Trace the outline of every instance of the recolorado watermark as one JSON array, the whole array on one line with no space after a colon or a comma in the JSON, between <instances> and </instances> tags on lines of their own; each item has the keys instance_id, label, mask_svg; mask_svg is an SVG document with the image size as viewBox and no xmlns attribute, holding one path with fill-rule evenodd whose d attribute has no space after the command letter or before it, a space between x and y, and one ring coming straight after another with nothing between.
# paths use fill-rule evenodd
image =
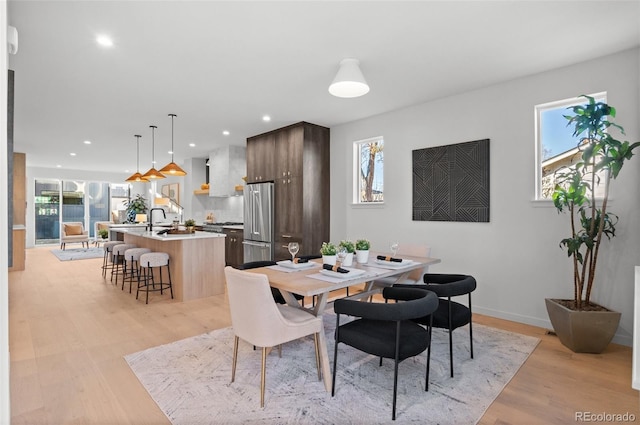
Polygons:
<instances>
[{"instance_id":1,"label":"recolorado watermark","mask_svg":"<svg viewBox=\"0 0 640 425\"><path fill-rule=\"evenodd\" d=\"M598 423L617 422L617 423L624 422L636 422L636 415L628 412L624 413L590 412L586 411L581 411L575 412L575 422L587 422Z\"/></svg>"}]
</instances>

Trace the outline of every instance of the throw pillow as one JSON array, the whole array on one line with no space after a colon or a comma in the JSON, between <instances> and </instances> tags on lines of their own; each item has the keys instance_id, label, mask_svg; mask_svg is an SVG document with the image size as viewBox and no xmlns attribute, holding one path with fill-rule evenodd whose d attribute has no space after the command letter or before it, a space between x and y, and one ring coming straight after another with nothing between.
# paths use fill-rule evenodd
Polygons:
<instances>
[{"instance_id":1,"label":"throw pillow","mask_svg":"<svg viewBox=\"0 0 640 425\"><path fill-rule=\"evenodd\" d=\"M68 236L78 235L82 235L83 234L81 225L72 225L66 224L64 225L65 229L65 234Z\"/></svg>"}]
</instances>

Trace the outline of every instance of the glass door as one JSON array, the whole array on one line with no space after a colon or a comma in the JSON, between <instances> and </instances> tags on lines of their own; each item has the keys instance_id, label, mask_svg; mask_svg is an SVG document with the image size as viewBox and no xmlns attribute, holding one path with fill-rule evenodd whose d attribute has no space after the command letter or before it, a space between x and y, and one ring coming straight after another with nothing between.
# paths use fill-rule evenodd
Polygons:
<instances>
[{"instance_id":1,"label":"glass door","mask_svg":"<svg viewBox=\"0 0 640 425\"><path fill-rule=\"evenodd\" d=\"M77 181L62 181L62 222L80 222L85 223L85 204L84 200L85 186L85 182Z\"/></svg>"},{"instance_id":2,"label":"glass door","mask_svg":"<svg viewBox=\"0 0 640 425\"><path fill-rule=\"evenodd\" d=\"M110 221L110 210L109 206L110 192L108 183L90 182L87 185L87 200L89 208L89 235L91 238L95 237L95 223L102 221Z\"/></svg>"},{"instance_id":3,"label":"glass door","mask_svg":"<svg viewBox=\"0 0 640 425\"><path fill-rule=\"evenodd\" d=\"M35 240L35 244L42 244L59 243L60 199L60 182L55 180L35 180L35 229L36 233Z\"/></svg>"}]
</instances>

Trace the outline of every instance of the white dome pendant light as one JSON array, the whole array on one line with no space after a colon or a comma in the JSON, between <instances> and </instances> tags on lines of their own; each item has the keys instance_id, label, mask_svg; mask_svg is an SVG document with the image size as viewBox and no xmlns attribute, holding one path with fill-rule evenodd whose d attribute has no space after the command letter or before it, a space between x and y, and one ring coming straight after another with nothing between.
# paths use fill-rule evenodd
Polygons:
<instances>
[{"instance_id":1,"label":"white dome pendant light","mask_svg":"<svg viewBox=\"0 0 640 425\"><path fill-rule=\"evenodd\" d=\"M328 90L333 96L344 98L352 98L361 96L367 94L370 89L359 67L359 60L351 58L345 58L340 63L340 67L335 77Z\"/></svg>"}]
</instances>

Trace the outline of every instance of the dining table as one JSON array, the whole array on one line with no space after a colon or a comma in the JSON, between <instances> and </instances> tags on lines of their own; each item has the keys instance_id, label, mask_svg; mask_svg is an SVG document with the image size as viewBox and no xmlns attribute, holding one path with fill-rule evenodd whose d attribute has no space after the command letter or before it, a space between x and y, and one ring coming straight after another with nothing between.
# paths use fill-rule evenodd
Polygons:
<instances>
[{"instance_id":1,"label":"dining table","mask_svg":"<svg viewBox=\"0 0 640 425\"><path fill-rule=\"evenodd\" d=\"M287 305L303 309L317 316L321 316L326 310L330 292L358 285L364 285L363 290L345 298L351 299L370 300L373 295L381 292L383 287L392 285L396 282L403 282L412 271L439 263L441 259L403 255L395 258L402 261L389 261L390 254L371 252L367 263L358 263L354 262L352 266L342 266L348 273L341 273L323 269L322 258L303 263L294 264L291 260L280 261L275 265L256 268L246 271L266 275L271 286L278 289L282 293ZM331 392L331 373L325 334L321 332L319 336L319 348L321 359L321 370L326 391ZM307 297L316 297L316 301L311 307L303 306L292 294L298 294ZM390 278L381 283L380 278ZM378 255L386 258L378 260Z\"/></svg>"}]
</instances>

